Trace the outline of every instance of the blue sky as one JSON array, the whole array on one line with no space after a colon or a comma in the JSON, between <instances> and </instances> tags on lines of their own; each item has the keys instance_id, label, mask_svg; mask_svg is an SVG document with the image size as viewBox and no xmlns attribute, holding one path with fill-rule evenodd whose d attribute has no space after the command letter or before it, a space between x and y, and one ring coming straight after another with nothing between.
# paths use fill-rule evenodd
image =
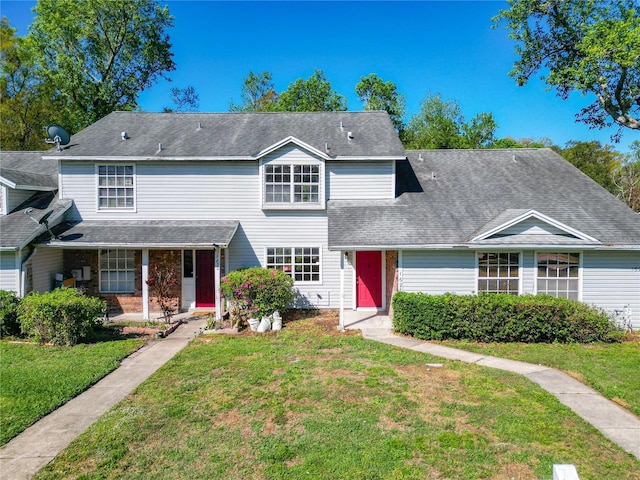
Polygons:
<instances>
[{"instance_id":1,"label":"blue sky","mask_svg":"<svg viewBox=\"0 0 640 480\"><path fill-rule=\"evenodd\" d=\"M142 110L157 111L170 104L170 88L194 86L200 97L200 111L228 111L231 99L239 103L242 82L250 70L272 72L277 91L281 91L298 78L308 78L316 68L323 70L335 90L345 96L350 110L362 110L362 105L355 93L355 85L362 76L375 73L383 79L393 81L406 97L407 117L419 111L420 103L430 92L458 102L467 120L481 112L492 112L499 127L497 136L519 138L548 138L562 147L569 140L584 141L597 140L606 145L617 129L593 130L575 121L575 112L592 102L592 97L576 93L568 100L562 100L540 80L533 79L524 87L518 87L508 75L514 60L514 45L504 28L492 29L492 17L508 4L500 1L322 2L303 1L271 2L267 1L249 2L187 1L165 1L173 15L175 26L169 31L177 69L170 74L171 82L160 81L139 97ZM36 2L0 0L1 15L7 16L20 35L24 35L33 18L31 10ZM640 140L639 132L625 129L621 142L614 147L624 153L633 140Z\"/></svg>"}]
</instances>

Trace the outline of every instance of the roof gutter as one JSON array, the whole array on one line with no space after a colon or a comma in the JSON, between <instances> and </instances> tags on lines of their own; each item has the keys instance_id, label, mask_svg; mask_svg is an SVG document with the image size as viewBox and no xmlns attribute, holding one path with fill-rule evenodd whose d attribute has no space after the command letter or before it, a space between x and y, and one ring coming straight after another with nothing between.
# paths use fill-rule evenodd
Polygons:
<instances>
[{"instance_id":1,"label":"roof gutter","mask_svg":"<svg viewBox=\"0 0 640 480\"><path fill-rule=\"evenodd\" d=\"M584 245L574 244L560 244L556 245L540 244L520 244L516 245L512 244L478 245L444 244L402 245L395 245L383 244L381 245L331 245L328 247L329 251L343 251L347 250L352 251L381 250L470 250L474 251L517 250L538 250L542 251L573 250L636 251L640 251L640 244L622 244L618 245L608 244L601 244L597 245L589 244Z\"/></svg>"},{"instance_id":2,"label":"roof gutter","mask_svg":"<svg viewBox=\"0 0 640 480\"><path fill-rule=\"evenodd\" d=\"M56 241L58 242L49 242L45 243L48 247L57 248L75 249L90 248L113 248L136 249L154 248L163 249L186 248L200 249L221 248L228 248L229 244L227 243L217 243L213 242L193 244L194 243L135 243L99 243L79 242L67 243Z\"/></svg>"}]
</instances>

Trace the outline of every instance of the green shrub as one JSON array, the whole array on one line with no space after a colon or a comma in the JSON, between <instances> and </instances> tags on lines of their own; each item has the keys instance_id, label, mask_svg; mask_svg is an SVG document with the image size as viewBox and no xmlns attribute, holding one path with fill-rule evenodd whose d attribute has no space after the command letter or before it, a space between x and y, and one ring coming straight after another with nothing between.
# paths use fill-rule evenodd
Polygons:
<instances>
[{"instance_id":1,"label":"green shrub","mask_svg":"<svg viewBox=\"0 0 640 480\"><path fill-rule=\"evenodd\" d=\"M231 272L222 279L221 289L226 298L231 301L242 311L256 318L270 315L276 311L283 311L294 297L292 278L283 271L258 267L254 267Z\"/></svg>"},{"instance_id":2,"label":"green shrub","mask_svg":"<svg viewBox=\"0 0 640 480\"><path fill-rule=\"evenodd\" d=\"M516 296L507 294L485 294L464 296L449 294L436 296L419 293L398 292L393 298L394 328L397 332L428 340L465 339L483 342L523 342L527 343L574 342L586 343L600 341L611 342L620 340L620 335L605 312L580 302L541 295Z\"/></svg>"},{"instance_id":3,"label":"green shrub","mask_svg":"<svg viewBox=\"0 0 640 480\"><path fill-rule=\"evenodd\" d=\"M17 309L20 301L14 292L5 290L0 290L0 337L18 335L20 332L20 326L17 317Z\"/></svg>"},{"instance_id":4,"label":"green shrub","mask_svg":"<svg viewBox=\"0 0 640 480\"><path fill-rule=\"evenodd\" d=\"M92 334L105 307L105 302L97 298L82 295L76 289L68 288L45 293L32 293L23 298L18 309L18 318L22 332L40 343L52 343L62 345L73 345Z\"/></svg>"}]
</instances>

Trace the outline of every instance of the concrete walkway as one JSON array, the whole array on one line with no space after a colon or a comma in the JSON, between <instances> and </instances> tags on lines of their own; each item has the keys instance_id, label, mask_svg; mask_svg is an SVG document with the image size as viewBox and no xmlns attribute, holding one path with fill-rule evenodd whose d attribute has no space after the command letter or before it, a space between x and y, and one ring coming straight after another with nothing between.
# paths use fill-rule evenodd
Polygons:
<instances>
[{"instance_id":1,"label":"concrete walkway","mask_svg":"<svg viewBox=\"0 0 640 480\"><path fill-rule=\"evenodd\" d=\"M190 317L189 323L182 325L168 338L152 342L125 359L117 369L80 395L31 426L0 449L0 480L19 480L31 478L89 426L114 405L121 400L183 348L204 329L207 319ZM365 338L446 358L509 371L524 375L551 393L615 443L640 459L640 420L614 403L602 397L598 393L567 375L552 368L488 356L394 335L390 318L373 312L349 312L344 325L349 329L360 329Z\"/></svg>"},{"instance_id":2,"label":"concrete walkway","mask_svg":"<svg viewBox=\"0 0 640 480\"><path fill-rule=\"evenodd\" d=\"M13 480L30 479L72 441L109 409L121 400L183 348L205 328L206 318L190 317L188 323L181 325L167 338L151 342L124 360L121 366L87 390L27 429L0 449L0 479Z\"/></svg>"},{"instance_id":3,"label":"concrete walkway","mask_svg":"<svg viewBox=\"0 0 640 480\"><path fill-rule=\"evenodd\" d=\"M509 360L470 352L410 338L397 336L392 333L392 323L389 317L371 312L359 312L349 312L345 317L345 329L361 329L364 338L417 351L452 360L456 360L499 369L523 375L556 397L563 404L567 406L611 440L625 450L640 460L640 419L585 385L564 373L552 368L513 360Z\"/></svg>"}]
</instances>

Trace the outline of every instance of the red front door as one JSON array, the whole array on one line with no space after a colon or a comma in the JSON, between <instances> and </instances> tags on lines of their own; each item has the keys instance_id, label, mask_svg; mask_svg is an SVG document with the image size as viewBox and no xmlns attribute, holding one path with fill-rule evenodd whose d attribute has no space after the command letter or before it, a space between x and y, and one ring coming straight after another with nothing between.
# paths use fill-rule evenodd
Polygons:
<instances>
[{"instance_id":1,"label":"red front door","mask_svg":"<svg viewBox=\"0 0 640 480\"><path fill-rule=\"evenodd\" d=\"M214 251L210 250L196 250L196 279L195 283L196 295L196 307L215 307L215 302L214 269L215 264L214 255Z\"/></svg>"},{"instance_id":2,"label":"red front door","mask_svg":"<svg viewBox=\"0 0 640 480\"><path fill-rule=\"evenodd\" d=\"M357 307L382 307L382 251L356 251L356 299Z\"/></svg>"}]
</instances>

